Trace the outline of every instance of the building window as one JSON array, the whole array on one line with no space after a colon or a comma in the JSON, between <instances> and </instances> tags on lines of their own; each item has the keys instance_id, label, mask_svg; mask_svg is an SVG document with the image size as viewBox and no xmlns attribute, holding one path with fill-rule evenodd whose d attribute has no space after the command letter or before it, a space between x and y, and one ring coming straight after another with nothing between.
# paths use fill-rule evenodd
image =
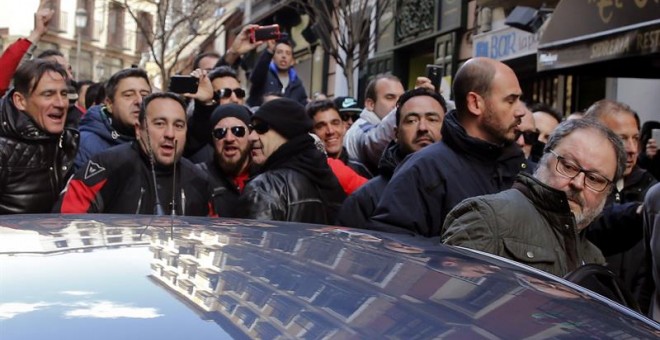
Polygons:
<instances>
[{"instance_id":1,"label":"building window","mask_svg":"<svg viewBox=\"0 0 660 340\"><path fill-rule=\"evenodd\" d=\"M108 46L112 46L120 49L124 47L124 39L125 29L124 25L125 19L125 8L121 4L116 2L109 3L108 24Z\"/></svg>"},{"instance_id":2,"label":"building window","mask_svg":"<svg viewBox=\"0 0 660 340\"><path fill-rule=\"evenodd\" d=\"M149 42L153 40L153 16L149 13L142 11L138 12L138 19L136 33L136 52L141 53L150 51L150 46Z\"/></svg>"},{"instance_id":3,"label":"building window","mask_svg":"<svg viewBox=\"0 0 660 340\"><path fill-rule=\"evenodd\" d=\"M61 11L60 0L50 0L50 8L54 10L53 16L49 24L50 29L56 32L66 32L66 26L67 22L66 17L63 17L63 13Z\"/></svg>"},{"instance_id":4,"label":"building window","mask_svg":"<svg viewBox=\"0 0 660 340\"><path fill-rule=\"evenodd\" d=\"M86 10L87 20L87 25L82 29L81 33L83 38L88 39L92 39L94 35L94 31L95 21L94 22L95 14L95 0L77 0L77 8L83 8Z\"/></svg>"}]
</instances>

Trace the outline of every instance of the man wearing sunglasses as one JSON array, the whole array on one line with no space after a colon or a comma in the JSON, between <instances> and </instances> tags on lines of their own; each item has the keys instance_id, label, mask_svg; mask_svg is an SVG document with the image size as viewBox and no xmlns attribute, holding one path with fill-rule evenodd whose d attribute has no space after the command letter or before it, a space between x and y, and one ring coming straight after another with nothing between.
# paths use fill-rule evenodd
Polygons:
<instances>
[{"instance_id":1,"label":"man wearing sunglasses","mask_svg":"<svg viewBox=\"0 0 660 340\"><path fill-rule=\"evenodd\" d=\"M363 110L359 105L358 101L351 97L338 97L334 99L334 103L346 125L346 130L348 130L353 124L356 121L360 118L360 115Z\"/></svg>"},{"instance_id":2,"label":"man wearing sunglasses","mask_svg":"<svg viewBox=\"0 0 660 340\"><path fill-rule=\"evenodd\" d=\"M246 91L242 89L240 81L235 71L230 66L220 66L210 72L208 76L211 82L215 96L215 101L221 105L231 103L243 105L245 101Z\"/></svg>"},{"instance_id":3,"label":"man wearing sunglasses","mask_svg":"<svg viewBox=\"0 0 660 340\"><path fill-rule=\"evenodd\" d=\"M531 160L530 155L531 157L532 147L538 142L539 132L536 128L532 112L525 106L525 114L521 118L521 122L518 127L519 129L517 133L519 134L515 141L517 145L521 147L525 157L524 172L533 173L536 167L536 163Z\"/></svg>"},{"instance_id":4,"label":"man wearing sunglasses","mask_svg":"<svg viewBox=\"0 0 660 340\"><path fill-rule=\"evenodd\" d=\"M543 155L533 176L523 172L519 175L513 188L493 195L480 196L467 199L455 207L446 217L442 238L444 243L476 249L511 259L559 276L564 276L584 264L591 263L604 264L605 260L600 250L586 239L586 228L601 212L614 183L622 178L625 165L625 153L620 139L610 130L595 120L570 120L560 124L550 136Z\"/></svg>"},{"instance_id":5,"label":"man wearing sunglasses","mask_svg":"<svg viewBox=\"0 0 660 340\"><path fill-rule=\"evenodd\" d=\"M239 217L261 220L273 220L328 224L333 224L338 210L345 197L345 193L328 164L325 155L317 149L312 138L308 133L312 127L312 121L307 115L303 106L289 98L281 98L264 103L252 117L252 130L249 137L252 147L253 154L263 154L265 161L261 166L257 175L247 183L239 200Z\"/></svg>"},{"instance_id":6,"label":"man wearing sunglasses","mask_svg":"<svg viewBox=\"0 0 660 340\"><path fill-rule=\"evenodd\" d=\"M214 125L210 123L211 116L214 110L218 105L235 104L243 105L246 93L242 88L236 72L230 66L221 66L216 68L206 76L200 69L192 73L200 77L200 83L198 91L195 95L195 99L193 112L189 119L188 141L184 155L195 163L203 163L209 161L213 158L213 140L211 137L211 130Z\"/></svg>"},{"instance_id":7,"label":"man wearing sunglasses","mask_svg":"<svg viewBox=\"0 0 660 340\"><path fill-rule=\"evenodd\" d=\"M248 139L251 114L245 106L234 104L219 105L214 111L211 117L210 123L213 128L212 132L213 146L213 159L197 165L208 173L213 190L213 200L217 215L221 217L236 217L238 199L249 176L251 146Z\"/></svg>"}]
</instances>

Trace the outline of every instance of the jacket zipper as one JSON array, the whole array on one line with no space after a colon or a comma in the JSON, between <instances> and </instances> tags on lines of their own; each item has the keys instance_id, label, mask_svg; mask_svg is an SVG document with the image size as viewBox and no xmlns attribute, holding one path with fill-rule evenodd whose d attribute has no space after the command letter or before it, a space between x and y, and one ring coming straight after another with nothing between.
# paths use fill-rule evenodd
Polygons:
<instances>
[{"instance_id":1,"label":"jacket zipper","mask_svg":"<svg viewBox=\"0 0 660 340\"><path fill-rule=\"evenodd\" d=\"M145 190L142 186L140 189L140 195L138 201L136 212L136 214L139 214L140 212L141 205L143 196L145 192Z\"/></svg>"}]
</instances>

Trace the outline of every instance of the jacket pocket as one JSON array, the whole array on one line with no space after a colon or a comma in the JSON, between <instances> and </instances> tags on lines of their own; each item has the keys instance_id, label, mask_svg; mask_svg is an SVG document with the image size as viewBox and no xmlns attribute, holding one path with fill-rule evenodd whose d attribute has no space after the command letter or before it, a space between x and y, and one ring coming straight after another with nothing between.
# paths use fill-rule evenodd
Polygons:
<instances>
[{"instance_id":1,"label":"jacket pocket","mask_svg":"<svg viewBox=\"0 0 660 340\"><path fill-rule=\"evenodd\" d=\"M513 260L524 263L537 264L543 263L548 264L552 264L557 260L553 250L523 242L519 240L509 238L505 238L503 241L505 249L510 255Z\"/></svg>"}]
</instances>

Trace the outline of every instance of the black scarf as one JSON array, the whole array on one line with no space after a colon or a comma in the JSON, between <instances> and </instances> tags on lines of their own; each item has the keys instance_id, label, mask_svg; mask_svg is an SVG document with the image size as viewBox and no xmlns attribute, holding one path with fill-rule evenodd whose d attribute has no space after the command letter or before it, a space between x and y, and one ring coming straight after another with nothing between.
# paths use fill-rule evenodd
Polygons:
<instances>
[{"instance_id":1,"label":"black scarf","mask_svg":"<svg viewBox=\"0 0 660 340\"><path fill-rule=\"evenodd\" d=\"M261 173L271 170L288 168L301 172L322 190L334 190L341 187L336 177L327 163L326 156L315 147L313 138L307 134L305 134L289 140L278 148L267 160L258 172Z\"/></svg>"}]
</instances>

